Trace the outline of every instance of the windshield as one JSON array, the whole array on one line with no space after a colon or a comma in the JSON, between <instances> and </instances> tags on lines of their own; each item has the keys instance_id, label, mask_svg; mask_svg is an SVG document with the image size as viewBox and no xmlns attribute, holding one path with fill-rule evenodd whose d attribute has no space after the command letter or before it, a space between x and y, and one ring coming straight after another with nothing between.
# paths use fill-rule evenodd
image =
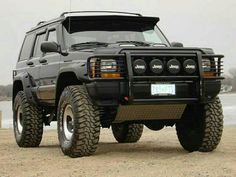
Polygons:
<instances>
[{"instance_id":1,"label":"windshield","mask_svg":"<svg viewBox=\"0 0 236 177\"><path fill-rule=\"evenodd\" d=\"M146 22L146 23L134 21L114 20L88 20L84 21L74 21L70 22L70 25L64 24L63 30L64 34L64 39L67 49L76 44L92 42L97 42L111 44L118 43L122 41L122 43L134 41L142 42L147 43L152 43L163 44L167 46L169 45L165 38L157 27L151 23Z\"/></svg>"}]
</instances>

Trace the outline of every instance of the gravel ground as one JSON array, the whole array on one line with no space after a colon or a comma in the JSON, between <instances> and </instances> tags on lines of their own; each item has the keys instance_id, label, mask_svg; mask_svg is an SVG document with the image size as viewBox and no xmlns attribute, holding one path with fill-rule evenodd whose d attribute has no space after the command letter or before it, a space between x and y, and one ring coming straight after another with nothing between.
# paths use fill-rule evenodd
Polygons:
<instances>
[{"instance_id":1,"label":"gravel ground","mask_svg":"<svg viewBox=\"0 0 236 177\"><path fill-rule=\"evenodd\" d=\"M156 132L146 129L140 141L135 144L119 144L115 142L110 130L102 130L99 146L97 151L93 156L73 159L63 155L58 144L57 135L56 130L48 130L44 132L43 140L39 148L18 148L15 142L12 129L0 129L0 177L18 177L53 176L51 177L68 176L95 177L99 176L104 177L108 176L123 177L149 177L168 176L182 177L187 176L202 177L236 177L236 126L225 127L221 143L215 151L211 153L203 153L197 152L189 153L183 150L178 141L176 135L174 128L169 128Z\"/></svg>"}]
</instances>

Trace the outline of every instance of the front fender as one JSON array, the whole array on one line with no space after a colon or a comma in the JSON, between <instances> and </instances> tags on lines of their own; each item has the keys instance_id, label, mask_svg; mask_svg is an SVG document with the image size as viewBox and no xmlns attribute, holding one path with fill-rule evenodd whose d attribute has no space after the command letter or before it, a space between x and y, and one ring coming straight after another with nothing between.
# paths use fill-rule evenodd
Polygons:
<instances>
[{"instance_id":1,"label":"front fender","mask_svg":"<svg viewBox=\"0 0 236 177\"><path fill-rule=\"evenodd\" d=\"M86 81L90 80L88 78L87 66L87 62L78 62L80 63L76 63L62 67L61 67L59 72L58 77L63 73L66 73L71 72L75 74L78 80L82 81Z\"/></svg>"}]
</instances>

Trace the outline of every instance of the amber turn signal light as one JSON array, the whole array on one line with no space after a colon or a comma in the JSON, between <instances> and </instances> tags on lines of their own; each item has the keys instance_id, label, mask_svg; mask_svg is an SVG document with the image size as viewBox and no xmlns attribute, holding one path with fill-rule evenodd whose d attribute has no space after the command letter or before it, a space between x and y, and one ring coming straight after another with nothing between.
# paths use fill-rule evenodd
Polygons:
<instances>
[{"instance_id":1,"label":"amber turn signal light","mask_svg":"<svg viewBox=\"0 0 236 177\"><path fill-rule=\"evenodd\" d=\"M206 79L207 78L214 77L214 75L215 77L214 72L204 72L203 75Z\"/></svg>"},{"instance_id":2,"label":"amber turn signal light","mask_svg":"<svg viewBox=\"0 0 236 177\"><path fill-rule=\"evenodd\" d=\"M119 78L120 77L120 73L101 73L101 78Z\"/></svg>"},{"instance_id":3,"label":"amber turn signal light","mask_svg":"<svg viewBox=\"0 0 236 177\"><path fill-rule=\"evenodd\" d=\"M92 78L96 77L95 76L95 68L96 70L95 65L96 65L94 61L93 63L91 63L92 74Z\"/></svg>"}]
</instances>

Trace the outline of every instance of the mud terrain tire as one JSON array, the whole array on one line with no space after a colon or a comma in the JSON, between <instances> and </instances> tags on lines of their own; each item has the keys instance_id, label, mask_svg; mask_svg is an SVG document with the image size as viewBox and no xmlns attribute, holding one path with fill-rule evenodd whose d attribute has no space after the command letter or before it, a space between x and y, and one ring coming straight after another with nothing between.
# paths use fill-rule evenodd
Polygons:
<instances>
[{"instance_id":1,"label":"mud terrain tire","mask_svg":"<svg viewBox=\"0 0 236 177\"><path fill-rule=\"evenodd\" d=\"M114 124L112 125L112 129L113 135L117 141L117 142L122 143L134 143L138 141L141 138L143 130L143 124L126 124L120 123L122 124Z\"/></svg>"},{"instance_id":2,"label":"mud terrain tire","mask_svg":"<svg viewBox=\"0 0 236 177\"><path fill-rule=\"evenodd\" d=\"M180 142L184 149L191 152L194 151L209 152L214 150L220 142L223 130L223 115L222 106L219 98L217 96L214 102L201 105L188 105L182 117L182 120L176 124L177 135Z\"/></svg>"},{"instance_id":3,"label":"mud terrain tire","mask_svg":"<svg viewBox=\"0 0 236 177\"><path fill-rule=\"evenodd\" d=\"M14 100L13 111L13 123L15 138L17 143L19 147L38 147L42 139L43 131L43 120L42 115L40 109L36 106L28 102L25 94L23 91L19 91Z\"/></svg>"},{"instance_id":4,"label":"mud terrain tire","mask_svg":"<svg viewBox=\"0 0 236 177\"><path fill-rule=\"evenodd\" d=\"M92 154L96 151L99 139L100 131L100 124L99 113L98 109L94 106L90 100L86 91L83 86L69 86L64 89L61 95L58 107L58 113L57 111L58 121L58 137L62 151L66 155L73 157L77 157L88 156Z\"/></svg>"}]
</instances>

